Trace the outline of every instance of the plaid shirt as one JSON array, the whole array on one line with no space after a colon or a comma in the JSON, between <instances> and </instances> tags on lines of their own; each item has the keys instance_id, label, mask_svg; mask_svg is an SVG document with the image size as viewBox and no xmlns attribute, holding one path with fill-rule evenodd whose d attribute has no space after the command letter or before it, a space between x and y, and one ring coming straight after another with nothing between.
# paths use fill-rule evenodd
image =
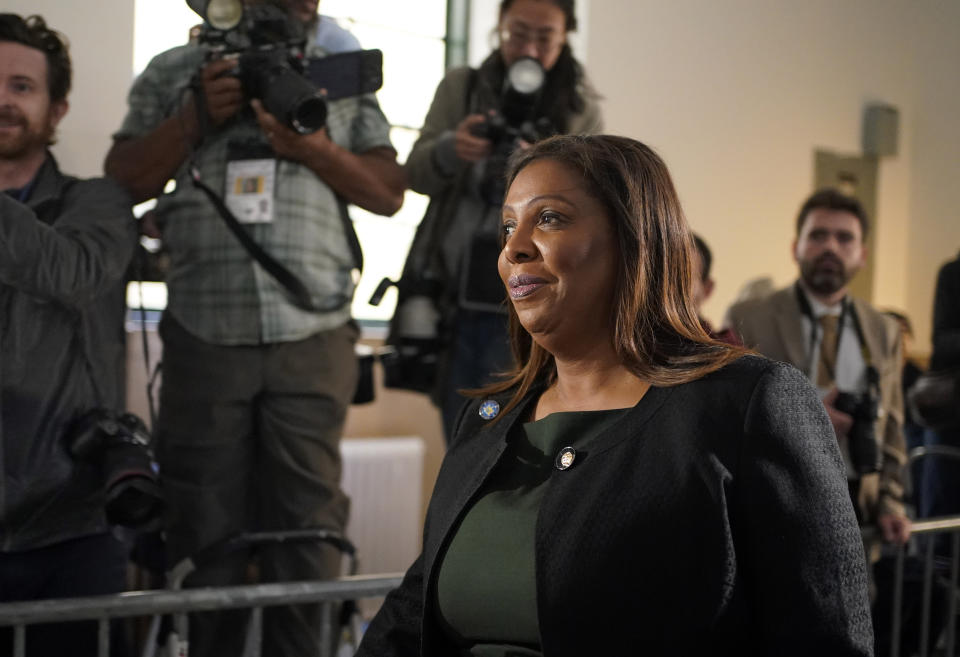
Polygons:
<instances>
[{"instance_id":1,"label":"plaid shirt","mask_svg":"<svg viewBox=\"0 0 960 657\"><path fill-rule=\"evenodd\" d=\"M292 161L278 160L277 165L273 223L244 226L264 249L302 280L313 296L314 304L321 307L338 298L349 300L341 308L317 314L299 309L289 301L284 291L246 252L201 191L192 186L186 162L176 173L176 190L159 198L156 212L171 259L167 282L169 298L168 309L185 328L204 341L227 345L273 343L303 339L319 331L335 328L349 320L354 266L335 192L308 168ZM129 111L116 138L138 137L150 132L175 112L189 95L184 91L194 73L204 64L205 50L199 46L187 45L172 49L155 57L134 84L128 96ZM356 153L391 146L388 123L373 94L328 102L327 130L332 141ZM268 145L248 107L222 128L206 138L195 159L203 180L215 190L224 191L228 142L252 141ZM308 54L321 57L325 52L314 45Z\"/></svg>"}]
</instances>

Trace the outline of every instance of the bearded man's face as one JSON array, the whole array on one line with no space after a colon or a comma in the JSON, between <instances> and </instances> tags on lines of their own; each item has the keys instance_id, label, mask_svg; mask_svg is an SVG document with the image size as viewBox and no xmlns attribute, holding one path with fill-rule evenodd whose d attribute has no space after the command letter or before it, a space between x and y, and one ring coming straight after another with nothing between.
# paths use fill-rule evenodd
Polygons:
<instances>
[{"instance_id":1,"label":"bearded man's face","mask_svg":"<svg viewBox=\"0 0 960 657\"><path fill-rule=\"evenodd\" d=\"M801 231L794 246L794 256L800 267L801 278L808 288L817 294L830 295L843 289L865 262L866 252L863 242L862 226L857 216L847 211L816 208L809 212L803 222Z\"/></svg>"},{"instance_id":2,"label":"bearded man's face","mask_svg":"<svg viewBox=\"0 0 960 657\"><path fill-rule=\"evenodd\" d=\"M57 125L65 113L67 105L65 100L51 102L47 81L47 56L40 50L14 42L0 42L0 159L14 160L44 149L51 143Z\"/></svg>"}]
</instances>

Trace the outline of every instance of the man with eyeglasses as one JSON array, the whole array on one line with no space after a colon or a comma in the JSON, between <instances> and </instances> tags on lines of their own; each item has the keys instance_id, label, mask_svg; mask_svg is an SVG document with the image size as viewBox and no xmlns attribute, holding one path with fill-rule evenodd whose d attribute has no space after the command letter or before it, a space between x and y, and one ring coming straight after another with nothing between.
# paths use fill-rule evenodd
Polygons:
<instances>
[{"instance_id":1,"label":"man with eyeglasses","mask_svg":"<svg viewBox=\"0 0 960 657\"><path fill-rule=\"evenodd\" d=\"M574 0L503 0L499 6L498 46L477 69L459 68L449 71L439 85L420 134L406 163L410 187L432 199L411 246L401 281L398 317L403 316L405 296L427 291L440 319L437 328L440 340L439 373L434 384L433 401L441 408L445 435L449 439L457 412L464 400L457 390L478 387L491 381L493 375L514 366L508 345L503 288L496 271L499 237L502 170L509 152L539 138L561 133L592 134L603 130L598 99L566 39L576 27ZM536 78L537 66L528 66L534 61L543 70L542 81L522 120L534 130L512 129L504 89L514 82L512 73L519 62ZM402 322L395 322L390 341L401 339Z\"/></svg>"}]
</instances>

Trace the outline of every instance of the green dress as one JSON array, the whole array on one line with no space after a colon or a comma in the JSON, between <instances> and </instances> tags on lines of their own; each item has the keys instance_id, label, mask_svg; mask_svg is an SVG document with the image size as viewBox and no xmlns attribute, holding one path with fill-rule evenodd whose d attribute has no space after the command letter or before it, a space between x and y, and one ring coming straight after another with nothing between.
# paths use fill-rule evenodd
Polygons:
<instances>
[{"instance_id":1,"label":"green dress","mask_svg":"<svg viewBox=\"0 0 960 657\"><path fill-rule=\"evenodd\" d=\"M460 520L440 558L436 589L436 613L443 632L461 649L461 654L473 657L513 657L540 656L535 574L535 529L538 510L551 476L563 476L557 466L559 454L567 447L578 449L622 416L628 409L554 413L538 421L515 425L509 432L506 452Z\"/></svg>"}]
</instances>

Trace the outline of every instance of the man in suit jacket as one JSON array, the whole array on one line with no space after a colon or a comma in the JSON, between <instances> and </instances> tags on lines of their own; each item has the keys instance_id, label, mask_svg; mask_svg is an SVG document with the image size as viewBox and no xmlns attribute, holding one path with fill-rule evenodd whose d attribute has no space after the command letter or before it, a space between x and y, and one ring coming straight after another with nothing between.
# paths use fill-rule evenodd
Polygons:
<instances>
[{"instance_id":1,"label":"man in suit jacket","mask_svg":"<svg viewBox=\"0 0 960 657\"><path fill-rule=\"evenodd\" d=\"M848 283L867 259L866 235L869 223L860 202L831 189L817 191L803 205L797 218L796 237L792 245L793 256L799 267L799 279L792 285L768 296L735 304L729 309L725 324L741 335L745 345L773 359L790 363L802 370L817 385L844 455L850 489L861 525L877 527L885 541L906 542L911 526L904 513L902 475L905 462L905 446L903 434L903 400L900 382L901 344L898 325L865 302L848 294ZM879 401L875 421L864 404L851 403L869 394Z\"/></svg>"}]
</instances>

